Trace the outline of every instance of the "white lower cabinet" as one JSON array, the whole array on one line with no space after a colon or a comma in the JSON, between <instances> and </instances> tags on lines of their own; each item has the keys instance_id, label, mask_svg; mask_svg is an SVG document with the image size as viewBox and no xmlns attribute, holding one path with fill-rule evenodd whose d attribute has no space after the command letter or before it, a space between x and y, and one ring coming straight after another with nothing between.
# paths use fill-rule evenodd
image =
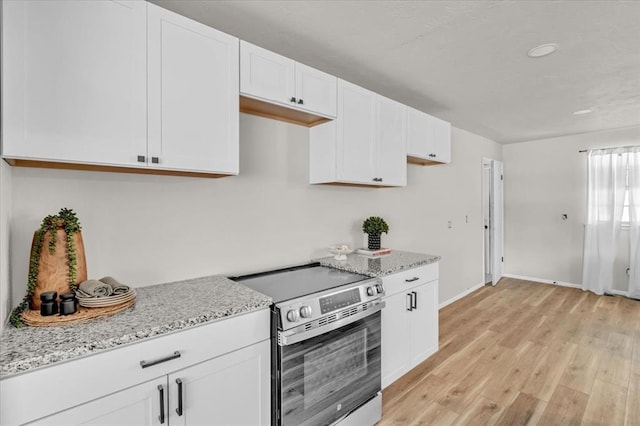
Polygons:
<instances>
[{"instance_id":1,"label":"white lower cabinet","mask_svg":"<svg viewBox=\"0 0 640 426\"><path fill-rule=\"evenodd\" d=\"M160 424L159 414L160 406L159 389L166 389L166 376L158 379L135 386L51 416L46 417L29 425L121 425L151 426ZM166 413L166 399L164 403Z\"/></svg>"},{"instance_id":2,"label":"white lower cabinet","mask_svg":"<svg viewBox=\"0 0 640 426\"><path fill-rule=\"evenodd\" d=\"M270 422L270 352L269 309L259 310L197 326L83 357L0 379L0 425L11 426L27 424L50 425L265 425Z\"/></svg>"},{"instance_id":3,"label":"white lower cabinet","mask_svg":"<svg viewBox=\"0 0 640 426\"><path fill-rule=\"evenodd\" d=\"M432 264L391 275L383 278L386 295L385 299L386 305L382 312L382 388L386 387L438 350L438 263Z\"/></svg>"},{"instance_id":4,"label":"white lower cabinet","mask_svg":"<svg viewBox=\"0 0 640 426\"><path fill-rule=\"evenodd\" d=\"M266 341L188 368L169 375L169 425L268 425L270 421L270 365L269 360L270 342ZM182 406L180 411L180 387L182 387Z\"/></svg>"},{"instance_id":5,"label":"white lower cabinet","mask_svg":"<svg viewBox=\"0 0 640 426\"><path fill-rule=\"evenodd\" d=\"M30 424L37 425L227 425L267 425L270 419L269 379L269 340L259 343L132 387L39 420Z\"/></svg>"}]
</instances>

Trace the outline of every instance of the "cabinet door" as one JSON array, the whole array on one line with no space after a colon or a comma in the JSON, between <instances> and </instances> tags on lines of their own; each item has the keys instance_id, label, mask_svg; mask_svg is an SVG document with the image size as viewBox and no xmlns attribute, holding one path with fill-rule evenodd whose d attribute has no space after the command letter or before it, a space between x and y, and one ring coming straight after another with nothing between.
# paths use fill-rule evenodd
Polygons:
<instances>
[{"instance_id":1,"label":"cabinet door","mask_svg":"<svg viewBox=\"0 0 640 426\"><path fill-rule=\"evenodd\" d=\"M335 118L337 105L337 79L336 77L299 63L296 63L295 70L295 75L297 106L308 111L330 117Z\"/></svg>"},{"instance_id":2,"label":"cabinet door","mask_svg":"<svg viewBox=\"0 0 640 426\"><path fill-rule=\"evenodd\" d=\"M237 174L239 150L238 55L238 39L149 3L148 8L148 73L149 149L147 162L150 166L165 169L196 171L226 174Z\"/></svg>"},{"instance_id":3,"label":"cabinet door","mask_svg":"<svg viewBox=\"0 0 640 426\"><path fill-rule=\"evenodd\" d=\"M160 388L163 393L162 400L163 404L162 409L165 416L164 422L166 426L168 417L167 379L164 375L162 378L147 382L73 408L51 416L46 417L30 424L31 425L102 425L106 426L119 425L143 426L160 425L161 405Z\"/></svg>"},{"instance_id":4,"label":"cabinet door","mask_svg":"<svg viewBox=\"0 0 640 426\"><path fill-rule=\"evenodd\" d=\"M2 81L3 85L3 157L118 165L137 165L137 154L146 152L146 1L4 1L2 21L3 41Z\"/></svg>"},{"instance_id":5,"label":"cabinet door","mask_svg":"<svg viewBox=\"0 0 640 426\"><path fill-rule=\"evenodd\" d=\"M386 298L385 299L386 306L382 311L382 323L381 334L382 342L381 346L382 354L382 387L384 388L404 374L409 368L410 357L409 348L409 335L408 310L409 306L408 297L405 291Z\"/></svg>"},{"instance_id":6,"label":"cabinet door","mask_svg":"<svg viewBox=\"0 0 640 426\"><path fill-rule=\"evenodd\" d=\"M288 106L295 106L297 102L292 100L295 96L295 61L244 41L240 41L240 90L243 94Z\"/></svg>"},{"instance_id":7,"label":"cabinet door","mask_svg":"<svg viewBox=\"0 0 640 426\"><path fill-rule=\"evenodd\" d=\"M171 392L170 425L268 425L270 421L270 365L269 361L270 341L262 342L177 372L168 376ZM182 414L178 414L179 402L179 393L177 380L182 381Z\"/></svg>"},{"instance_id":8,"label":"cabinet door","mask_svg":"<svg viewBox=\"0 0 640 426\"><path fill-rule=\"evenodd\" d=\"M408 313L410 324L410 344L411 368L418 364L437 351L438 345L438 281L433 281L414 288L409 291L414 293L414 309Z\"/></svg>"},{"instance_id":9,"label":"cabinet door","mask_svg":"<svg viewBox=\"0 0 640 426\"><path fill-rule=\"evenodd\" d=\"M406 173L407 161L405 129L406 111L405 106L393 100L378 95L376 105L376 121L377 125L376 134L376 176L380 179L379 184L393 186L406 186Z\"/></svg>"},{"instance_id":10,"label":"cabinet door","mask_svg":"<svg viewBox=\"0 0 640 426\"><path fill-rule=\"evenodd\" d=\"M411 156L422 158L429 159L427 149L430 125L429 122L430 116L423 112L407 106L407 154Z\"/></svg>"},{"instance_id":11,"label":"cabinet door","mask_svg":"<svg viewBox=\"0 0 640 426\"><path fill-rule=\"evenodd\" d=\"M339 181L369 184L376 184L374 171L374 107L376 94L353 84L340 80L338 84L337 156L337 177Z\"/></svg>"},{"instance_id":12,"label":"cabinet door","mask_svg":"<svg viewBox=\"0 0 640 426\"><path fill-rule=\"evenodd\" d=\"M451 124L443 120L441 120L435 117L430 117L429 143L430 149L435 156L433 160L444 163L451 163Z\"/></svg>"}]
</instances>

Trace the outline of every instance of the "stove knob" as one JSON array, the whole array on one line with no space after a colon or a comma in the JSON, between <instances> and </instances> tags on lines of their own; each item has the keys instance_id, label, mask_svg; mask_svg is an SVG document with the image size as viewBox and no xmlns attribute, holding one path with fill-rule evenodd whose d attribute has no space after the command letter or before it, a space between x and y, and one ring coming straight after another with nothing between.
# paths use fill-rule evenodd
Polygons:
<instances>
[{"instance_id":1,"label":"stove knob","mask_svg":"<svg viewBox=\"0 0 640 426\"><path fill-rule=\"evenodd\" d=\"M371 287L367 287L366 291L368 296L375 296L376 294L376 289L374 289L374 287L369 286Z\"/></svg>"},{"instance_id":2,"label":"stove knob","mask_svg":"<svg viewBox=\"0 0 640 426\"><path fill-rule=\"evenodd\" d=\"M375 287L377 294L380 294L384 292L384 290L382 284L376 284Z\"/></svg>"},{"instance_id":3,"label":"stove knob","mask_svg":"<svg viewBox=\"0 0 640 426\"><path fill-rule=\"evenodd\" d=\"M298 310L289 310L286 316L288 321L291 322L295 322L299 321L300 318Z\"/></svg>"},{"instance_id":4,"label":"stove knob","mask_svg":"<svg viewBox=\"0 0 640 426\"><path fill-rule=\"evenodd\" d=\"M312 315L312 308L309 306L302 306L300 309L300 316L303 318L310 318Z\"/></svg>"}]
</instances>

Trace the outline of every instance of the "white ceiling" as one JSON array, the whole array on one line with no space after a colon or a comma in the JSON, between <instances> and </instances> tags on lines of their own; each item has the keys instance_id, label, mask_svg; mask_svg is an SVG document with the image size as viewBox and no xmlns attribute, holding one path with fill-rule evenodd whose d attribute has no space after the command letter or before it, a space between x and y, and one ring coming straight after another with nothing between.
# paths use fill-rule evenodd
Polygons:
<instances>
[{"instance_id":1,"label":"white ceiling","mask_svg":"<svg viewBox=\"0 0 640 426\"><path fill-rule=\"evenodd\" d=\"M449 121L455 126L503 143L516 142L640 124L640 1L233 1L152 0L157 4L238 37L355 83ZM531 47L552 42L559 44L558 51L547 57L532 59L525 54ZM591 114L576 116L571 112L587 108L594 110Z\"/></svg>"}]
</instances>

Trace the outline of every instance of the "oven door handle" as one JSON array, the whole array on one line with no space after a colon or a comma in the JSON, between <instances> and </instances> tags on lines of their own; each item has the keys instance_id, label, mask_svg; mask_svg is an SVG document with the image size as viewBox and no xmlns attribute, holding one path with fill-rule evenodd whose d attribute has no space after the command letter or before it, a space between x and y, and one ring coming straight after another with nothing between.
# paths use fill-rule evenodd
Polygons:
<instances>
[{"instance_id":1,"label":"oven door handle","mask_svg":"<svg viewBox=\"0 0 640 426\"><path fill-rule=\"evenodd\" d=\"M294 330L282 331L278 331L278 346L288 346L320 335L352 323L372 315L382 310L386 304L384 301L378 301L366 310L358 313L330 323L328 324L300 332Z\"/></svg>"}]
</instances>

